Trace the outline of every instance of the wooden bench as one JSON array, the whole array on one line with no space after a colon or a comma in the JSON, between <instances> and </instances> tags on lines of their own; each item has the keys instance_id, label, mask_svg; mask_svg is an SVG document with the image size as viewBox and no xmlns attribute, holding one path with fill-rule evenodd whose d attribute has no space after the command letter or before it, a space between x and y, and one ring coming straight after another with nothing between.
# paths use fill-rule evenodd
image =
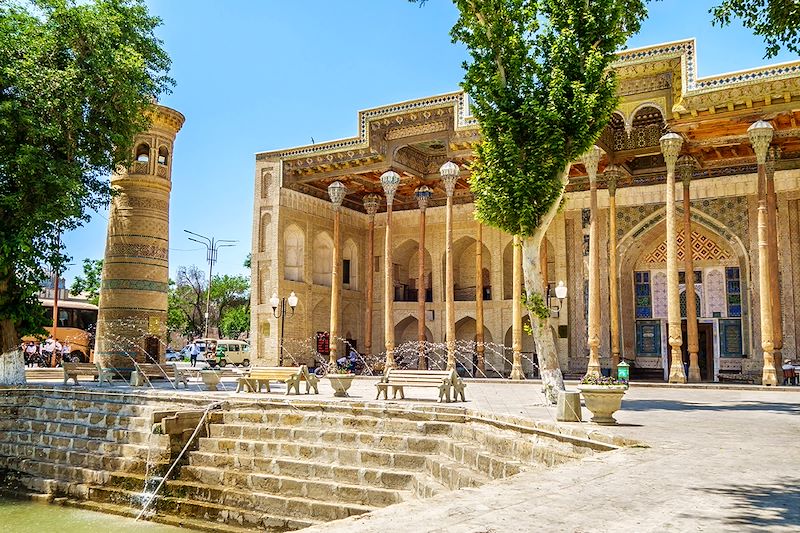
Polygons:
<instances>
[{"instance_id":1,"label":"wooden bench","mask_svg":"<svg viewBox=\"0 0 800 533\"><path fill-rule=\"evenodd\" d=\"M136 363L136 369L131 374L131 381L130 383L132 387L148 384L152 385L149 380L153 379L164 378L173 383L176 387L182 383L186 389L189 385L188 381L189 377L188 374L177 368L175 364L162 365L146 363Z\"/></svg>"},{"instance_id":2,"label":"wooden bench","mask_svg":"<svg viewBox=\"0 0 800 533\"><path fill-rule=\"evenodd\" d=\"M447 403L451 401L451 388L453 392L453 401L457 401L459 397L465 402L465 385L461 379L454 370L446 371L389 369L376 386L378 391L376 399L383 395L384 399L388 399L388 389L392 387L392 396L394 400L399 391L400 398L404 399L404 387L427 387L436 388L440 391L438 401L442 403L443 397Z\"/></svg>"},{"instance_id":3,"label":"wooden bench","mask_svg":"<svg viewBox=\"0 0 800 533\"><path fill-rule=\"evenodd\" d=\"M718 382L722 383L726 382L731 383L744 383L755 384L755 378L749 375L741 373L725 373L721 372L717 374Z\"/></svg>"},{"instance_id":4,"label":"wooden bench","mask_svg":"<svg viewBox=\"0 0 800 533\"><path fill-rule=\"evenodd\" d=\"M79 385L78 376L88 376L97 377L99 385L102 386L104 381L113 386L112 380L113 376L113 370L109 368L102 368L96 363L80 363L62 362L64 386L68 384L68 380L72 379L75 385Z\"/></svg>"},{"instance_id":5,"label":"wooden bench","mask_svg":"<svg viewBox=\"0 0 800 533\"><path fill-rule=\"evenodd\" d=\"M238 378L236 391L237 393L243 390L249 392L261 392L262 387L266 387L266 392L271 392L270 385L270 381L276 381L285 383L287 387L286 394L290 394L293 387L296 394L300 394L299 390L300 382L305 380L306 386L306 394L310 394L310 389L313 388L315 394L318 394L318 377L310 373L305 365L298 367L250 367L249 371L243 376Z\"/></svg>"}]
</instances>

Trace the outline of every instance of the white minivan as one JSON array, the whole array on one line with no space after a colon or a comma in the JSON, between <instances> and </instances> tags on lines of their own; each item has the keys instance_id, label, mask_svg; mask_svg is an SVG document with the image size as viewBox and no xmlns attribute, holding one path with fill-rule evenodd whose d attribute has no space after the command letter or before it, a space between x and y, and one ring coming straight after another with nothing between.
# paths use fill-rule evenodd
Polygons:
<instances>
[{"instance_id":1,"label":"white minivan","mask_svg":"<svg viewBox=\"0 0 800 533\"><path fill-rule=\"evenodd\" d=\"M250 366L250 346L244 341L228 339L201 339L203 353L206 361L212 367L217 365L224 367L230 364L245 366ZM206 346L213 343L216 344L216 358L213 354L207 353Z\"/></svg>"}]
</instances>

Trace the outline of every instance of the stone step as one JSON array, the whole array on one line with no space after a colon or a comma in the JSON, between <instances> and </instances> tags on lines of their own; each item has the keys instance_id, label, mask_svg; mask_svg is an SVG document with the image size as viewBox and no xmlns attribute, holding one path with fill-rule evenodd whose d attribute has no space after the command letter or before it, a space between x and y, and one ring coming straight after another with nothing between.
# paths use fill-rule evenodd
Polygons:
<instances>
[{"instance_id":1,"label":"stone step","mask_svg":"<svg viewBox=\"0 0 800 533\"><path fill-rule=\"evenodd\" d=\"M115 402L106 400L99 394L92 394L90 400L76 398L74 394L66 394L59 396L57 391L48 391L48 396L39 396L19 397L16 405L20 408L29 408L73 412L80 415L88 415L100 413L121 416L147 416L156 408L155 406L124 402L117 398Z\"/></svg>"},{"instance_id":2,"label":"stone step","mask_svg":"<svg viewBox=\"0 0 800 533\"><path fill-rule=\"evenodd\" d=\"M122 442L128 444L163 444L163 435L155 435L148 431L141 430L133 431L126 429L100 427L92 425L69 422L48 422L23 418L0 420L0 432L13 430L44 434L55 436L82 437L90 437L94 440L100 440L110 442Z\"/></svg>"},{"instance_id":3,"label":"stone step","mask_svg":"<svg viewBox=\"0 0 800 533\"><path fill-rule=\"evenodd\" d=\"M463 488L478 487L494 480L490 477L482 472L478 472L454 460L440 457L435 459L431 458L426 462L425 471L434 481L441 485L447 490L457 490Z\"/></svg>"},{"instance_id":4,"label":"stone step","mask_svg":"<svg viewBox=\"0 0 800 533\"><path fill-rule=\"evenodd\" d=\"M451 441L443 445L442 454L452 458L456 463L466 467L473 471L479 472L491 479L499 479L516 475L528 467L521 462L497 457L493 452L488 451L482 446L467 442Z\"/></svg>"},{"instance_id":5,"label":"stone step","mask_svg":"<svg viewBox=\"0 0 800 533\"><path fill-rule=\"evenodd\" d=\"M24 431L10 430L0 431L0 444L19 444L32 445L38 448L58 449L67 452L84 452L109 456L115 456L133 458L138 458L144 460L158 458L170 452L166 446L152 447L136 444L118 443L74 436L63 436L32 433Z\"/></svg>"},{"instance_id":6,"label":"stone step","mask_svg":"<svg viewBox=\"0 0 800 533\"><path fill-rule=\"evenodd\" d=\"M475 442L490 450L497 457L520 461L526 464L537 464L552 466L583 457L593 452L587 448L577 446L567 441L562 442L554 438L538 435L534 433L521 435L519 432L494 428L490 430L470 425L461 425L453 429L453 438L458 441L467 442Z\"/></svg>"},{"instance_id":7,"label":"stone step","mask_svg":"<svg viewBox=\"0 0 800 533\"><path fill-rule=\"evenodd\" d=\"M252 468L256 459L279 457L310 460L316 462L355 466L390 468L401 470L417 471L424 466L426 455L421 453L403 452L362 448L344 445L333 447L329 445L309 443L297 443L278 441L255 441L215 438L200 438L198 451L236 455L239 468Z\"/></svg>"},{"instance_id":8,"label":"stone step","mask_svg":"<svg viewBox=\"0 0 800 533\"><path fill-rule=\"evenodd\" d=\"M94 426L103 425L103 426L131 430L148 430L150 426L152 417L143 415L123 415L101 411L89 412L81 412L68 409L50 407L46 408L36 407L19 407L17 417L26 419L45 422L69 422Z\"/></svg>"},{"instance_id":9,"label":"stone step","mask_svg":"<svg viewBox=\"0 0 800 533\"><path fill-rule=\"evenodd\" d=\"M300 478L260 472L242 472L211 467L185 466L181 468L180 481L195 481L207 486L235 487L284 496L304 498L319 501L333 501L379 507L383 507L411 499L411 490L391 489L366 485L346 483L342 480L322 480L310 478Z\"/></svg>"},{"instance_id":10,"label":"stone step","mask_svg":"<svg viewBox=\"0 0 800 533\"><path fill-rule=\"evenodd\" d=\"M235 425L231 424L220 425L212 424L210 428L212 437L238 440L261 441L279 441L325 443L335 446L342 445L364 447L421 453L437 453L448 438L443 436L407 435L392 433L385 433L377 431L368 432L352 429L330 428L283 428L279 427Z\"/></svg>"},{"instance_id":11,"label":"stone step","mask_svg":"<svg viewBox=\"0 0 800 533\"><path fill-rule=\"evenodd\" d=\"M309 461L304 459L296 459L276 457L254 457L251 471L262 473L304 479L310 479L333 480L350 484L360 484L389 489L402 490L415 490L417 473L379 468L330 464ZM193 451L190 456L191 467L224 469L228 470L240 468L236 455L212 453Z\"/></svg>"},{"instance_id":12,"label":"stone step","mask_svg":"<svg viewBox=\"0 0 800 533\"><path fill-rule=\"evenodd\" d=\"M415 420L401 417L375 416L368 414L360 414L354 417L352 413L343 412L339 413L334 409L328 412L327 405L325 412L312 412L276 410L272 411L239 411L223 413L223 424L228 425L241 425L253 428L269 427L274 428L295 428L300 427L308 429L316 428L353 430L366 432L399 433L407 435L448 435L454 423L446 421Z\"/></svg>"},{"instance_id":13,"label":"stone step","mask_svg":"<svg viewBox=\"0 0 800 533\"><path fill-rule=\"evenodd\" d=\"M12 461L9 467L15 470L21 470L28 459L43 463L68 465L95 470L103 470L111 472L133 473L144 474L147 469L147 461L135 458L107 456L95 453L87 453L23 444L0 444L0 455L6 456L19 461L19 466ZM151 457L155 465L165 464L167 458Z\"/></svg>"},{"instance_id":14,"label":"stone step","mask_svg":"<svg viewBox=\"0 0 800 533\"><path fill-rule=\"evenodd\" d=\"M291 517L301 520L331 521L366 513L376 509L378 507L351 503L318 501L300 497L292 497L252 490L243 490L233 487L208 487L201 483L181 480L171 480L166 483L165 502L159 502L158 508L168 510L170 500L181 498L200 503L211 503L239 509L245 509L274 516Z\"/></svg>"}]
</instances>

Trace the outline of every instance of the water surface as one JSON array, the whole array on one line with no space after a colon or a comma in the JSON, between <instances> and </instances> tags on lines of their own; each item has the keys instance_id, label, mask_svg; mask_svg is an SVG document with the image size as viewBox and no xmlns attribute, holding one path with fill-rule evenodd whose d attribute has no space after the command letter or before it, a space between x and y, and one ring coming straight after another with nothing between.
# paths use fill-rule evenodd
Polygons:
<instances>
[{"instance_id":1,"label":"water surface","mask_svg":"<svg viewBox=\"0 0 800 533\"><path fill-rule=\"evenodd\" d=\"M11 533L102 533L106 532L123 533L186 533L191 530L144 521L136 522L133 518L129 518L57 505L20 500L14 500L0 497L0 531Z\"/></svg>"}]
</instances>

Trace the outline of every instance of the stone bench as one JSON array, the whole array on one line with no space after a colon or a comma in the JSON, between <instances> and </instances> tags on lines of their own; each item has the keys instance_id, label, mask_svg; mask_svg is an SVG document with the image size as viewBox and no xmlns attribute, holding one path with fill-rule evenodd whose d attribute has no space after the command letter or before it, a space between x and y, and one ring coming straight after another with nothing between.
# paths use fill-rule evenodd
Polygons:
<instances>
[{"instance_id":1,"label":"stone bench","mask_svg":"<svg viewBox=\"0 0 800 533\"><path fill-rule=\"evenodd\" d=\"M453 392L453 401L457 401L459 397L465 402L465 385L455 371L415 370L389 369L376 386L378 391L375 399L379 399L382 394L384 399L388 399L388 390L391 386L393 400L400 392L400 398L404 400L404 387L422 387L437 388L439 392L438 402L442 402L443 397L447 403L451 401L451 388Z\"/></svg>"},{"instance_id":2,"label":"stone bench","mask_svg":"<svg viewBox=\"0 0 800 533\"><path fill-rule=\"evenodd\" d=\"M756 379L753 376L741 373L727 373L721 372L717 376L720 383L743 383L754 384Z\"/></svg>"},{"instance_id":3,"label":"stone bench","mask_svg":"<svg viewBox=\"0 0 800 533\"><path fill-rule=\"evenodd\" d=\"M156 379L163 378L174 384L177 388L178 384L183 384L188 389L189 383L188 384L189 375L180 369L174 364L163 365L143 363L136 363L136 369L131 374L131 379L130 384L132 387L148 385L152 386L151 379Z\"/></svg>"},{"instance_id":4,"label":"stone bench","mask_svg":"<svg viewBox=\"0 0 800 533\"><path fill-rule=\"evenodd\" d=\"M262 387L266 388L266 392L271 392L270 385L270 381L275 381L285 383L287 387L286 394L290 394L293 388L296 394L300 394L299 390L300 382L305 380L306 386L306 394L310 394L310 389L313 388L315 394L318 394L318 377L310 373L305 365L297 367L251 367L248 372L237 380L237 385L236 392L244 391L249 392L261 392Z\"/></svg>"},{"instance_id":5,"label":"stone bench","mask_svg":"<svg viewBox=\"0 0 800 533\"><path fill-rule=\"evenodd\" d=\"M112 386L113 371L109 368L102 368L96 363L79 363L63 362L62 364L64 385L67 385L69 380L72 379L75 385L79 385L78 376L87 376L96 377L100 386L102 386L104 381Z\"/></svg>"}]
</instances>

